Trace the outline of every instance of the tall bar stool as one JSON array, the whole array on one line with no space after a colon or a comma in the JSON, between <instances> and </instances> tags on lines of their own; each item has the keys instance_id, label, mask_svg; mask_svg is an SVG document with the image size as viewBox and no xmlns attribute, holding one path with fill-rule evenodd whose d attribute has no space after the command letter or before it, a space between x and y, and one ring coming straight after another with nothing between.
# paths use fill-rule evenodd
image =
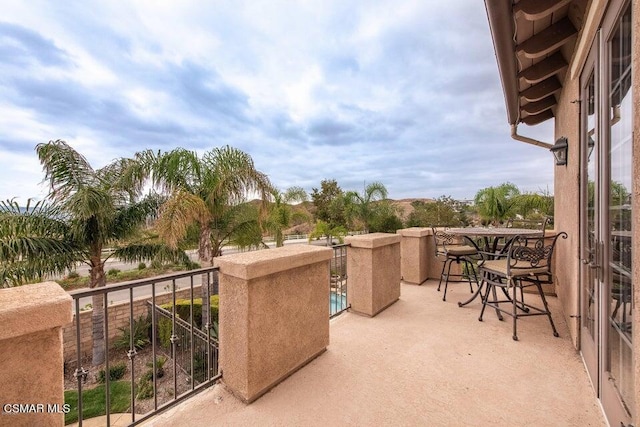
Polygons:
<instances>
[{"instance_id":1,"label":"tall bar stool","mask_svg":"<svg viewBox=\"0 0 640 427\"><path fill-rule=\"evenodd\" d=\"M478 254L478 248L470 245L459 243L459 237L447 233L446 230L439 230L432 226L432 231L434 240L435 254L437 258L443 261L443 266L437 291L440 291L441 285L444 278L445 286L444 290L443 301L446 301L446 295L450 277L466 278L469 284L471 293L473 293L473 283L478 283L475 271L475 266L470 257ZM454 262L457 264L462 264L466 270L466 275L463 270L462 274L450 274L451 266ZM474 280L470 279L473 274Z\"/></svg>"}]
</instances>

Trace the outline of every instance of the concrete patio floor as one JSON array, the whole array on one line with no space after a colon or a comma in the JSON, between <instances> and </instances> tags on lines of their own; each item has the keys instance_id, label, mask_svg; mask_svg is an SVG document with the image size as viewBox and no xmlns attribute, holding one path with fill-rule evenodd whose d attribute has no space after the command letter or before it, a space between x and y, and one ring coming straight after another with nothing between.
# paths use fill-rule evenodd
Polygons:
<instances>
[{"instance_id":1,"label":"concrete patio floor","mask_svg":"<svg viewBox=\"0 0 640 427\"><path fill-rule=\"evenodd\" d=\"M402 284L401 299L373 319L346 312L330 322L331 343L327 351L250 405L243 404L227 392L222 385L216 385L147 422L147 426L200 425L249 426L339 426L343 425L382 426L414 425L425 426L600 426L606 425L580 357L573 347L556 297L548 297L560 338L554 338L545 316L521 319L518 323L519 342L511 339L511 317L499 322L494 311L485 313L484 322L477 321L480 308L479 299L463 309L456 302L468 298L470 289L462 283L450 285L446 303L442 301L442 293L436 291L437 282L430 281L420 286ZM529 302L538 299L532 295L526 295Z\"/></svg>"}]
</instances>

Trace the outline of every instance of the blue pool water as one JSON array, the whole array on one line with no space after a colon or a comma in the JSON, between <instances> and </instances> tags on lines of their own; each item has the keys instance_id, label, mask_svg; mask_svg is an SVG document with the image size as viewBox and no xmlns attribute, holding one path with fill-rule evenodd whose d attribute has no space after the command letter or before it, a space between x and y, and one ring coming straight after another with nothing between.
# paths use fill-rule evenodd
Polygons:
<instances>
[{"instance_id":1,"label":"blue pool water","mask_svg":"<svg viewBox=\"0 0 640 427\"><path fill-rule=\"evenodd\" d=\"M345 295L338 296L335 292L331 292L330 295L330 315L332 315L339 311L340 311L347 307L347 300Z\"/></svg>"}]
</instances>

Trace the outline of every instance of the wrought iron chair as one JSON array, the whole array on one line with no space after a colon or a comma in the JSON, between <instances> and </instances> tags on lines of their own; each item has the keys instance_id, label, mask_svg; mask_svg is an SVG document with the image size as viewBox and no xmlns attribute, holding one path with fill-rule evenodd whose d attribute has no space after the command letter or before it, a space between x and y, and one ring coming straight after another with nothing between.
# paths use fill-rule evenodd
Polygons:
<instances>
[{"instance_id":1,"label":"wrought iron chair","mask_svg":"<svg viewBox=\"0 0 640 427\"><path fill-rule=\"evenodd\" d=\"M553 279L552 262L553 253L558 238L567 239L567 233L561 232L556 235L530 238L519 236L513 239L504 258L481 262L479 266L479 272L482 279L486 284L486 292L483 298L483 306L479 318L481 322L486 307L494 308L498 312L511 316L513 320L513 339L518 341L517 330L517 319L528 316L547 315L555 337L559 336L554 324L542 287L543 284L551 284ZM532 286L536 287L542 301L543 308L524 302L522 290ZM512 288L513 290L510 298L499 300L495 291L496 287L504 289L506 296ZM510 310L504 309L499 304L510 303ZM521 297L518 301L518 289L520 289ZM489 300L489 295L493 295L493 300Z\"/></svg>"},{"instance_id":2,"label":"wrought iron chair","mask_svg":"<svg viewBox=\"0 0 640 427\"><path fill-rule=\"evenodd\" d=\"M473 283L478 283L476 273L475 263L471 257L478 255L478 247L460 243L460 238L456 236L449 234L444 230L439 230L432 226L436 259L443 259L443 265L437 290L440 291L441 285L444 278L445 280L445 286L444 290L443 301L446 301L447 290L450 277L466 278L469 284L471 292L473 293ZM460 274L451 274L451 268L453 261L457 264L463 263L464 268Z\"/></svg>"}]
</instances>

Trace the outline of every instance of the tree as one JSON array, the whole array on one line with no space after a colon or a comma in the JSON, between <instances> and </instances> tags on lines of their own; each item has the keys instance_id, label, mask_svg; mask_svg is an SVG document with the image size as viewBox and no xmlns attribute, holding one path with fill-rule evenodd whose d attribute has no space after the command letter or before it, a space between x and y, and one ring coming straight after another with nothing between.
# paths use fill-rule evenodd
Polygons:
<instances>
[{"instance_id":1,"label":"tree","mask_svg":"<svg viewBox=\"0 0 640 427\"><path fill-rule=\"evenodd\" d=\"M352 206L355 217L363 222L365 234L368 231L375 215L374 202L386 199L388 194L385 186L379 182L374 182L365 187L363 194L353 191L347 192L345 196L348 206Z\"/></svg>"},{"instance_id":2,"label":"tree","mask_svg":"<svg viewBox=\"0 0 640 427\"><path fill-rule=\"evenodd\" d=\"M347 230L342 226L331 227L329 223L321 220L317 220L314 230L309 234L309 243L314 239L321 237L326 237L326 245L329 246L332 244L333 237L337 237L340 243L344 243L344 238L347 234Z\"/></svg>"},{"instance_id":3,"label":"tree","mask_svg":"<svg viewBox=\"0 0 640 427\"><path fill-rule=\"evenodd\" d=\"M311 198L316 209L315 214L315 219L327 222L332 228L340 226L346 227L347 221L345 210L345 200L343 191L338 185L337 180L321 180L321 189L312 188Z\"/></svg>"},{"instance_id":4,"label":"tree","mask_svg":"<svg viewBox=\"0 0 640 427\"><path fill-rule=\"evenodd\" d=\"M411 203L414 209L409 215L407 222L408 227L454 226L467 225L466 208L466 204L458 201L449 196L443 196L432 202L426 202L418 200Z\"/></svg>"},{"instance_id":5,"label":"tree","mask_svg":"<svg viewBox=\"0 0 640 427\"><path fill-rule=\"evenodd\" d=\"M100 169L94 170L85 158L61 139L36 146L36 150L51 189L46 202L39 202L23 211L12 200L1 205L0 250L2 257L2 270L3 286L21 284L31 280L40 280L45 274L59 273L72 268L79 262L85 262L90 268L89 288L102 287L106 285L105 262L112 256L126 262L136 262L155 259L189 261L185 253L177 248L169 248L164 244L141 237L139 231L149 216L157 211L160 201L156 195L150 194L139 200L142 190L142 184L139 159L120 159ZM92 302L93 365L104 363L105 356L103 295L94 295ZM103 258L103 249L108 246L115 250Z\"/></svg>"},{"instance_id":6,"label":"tree","mask_svg":"<svg viewBox=\"0 0 640 427\"><path fill-rule=\"evenodd\" d=\"M373 205L372 216L369 226L369 232L379 232L394 233L399 229L403 228L403 223L399 216L398 207L388 200L384 200L377 202Z\"/></svg>"},{"instance_id":7,"label":"tree","mask_svg":"<svg viewBox=\"0 0 640 427\"><path fill-rule=\"evenodd\" d=\"M289 227L294 217L300 217L301 214L293 212L290 203L295 202L302 202L306 201L308 196L304 189L295 186L288 189L283 193L276 189L272 190L271 194L274 200L269 209L269 213L264 227L271 232L275 236L276 247L281 247L284 243L284 239L283 230Z\"/></svg>"},{"instance_id":8,"label":"tree","mask_svg":"<svg viewBox=\"0 0 640 427\"><path fill-rule=\"evenodd\" d=\"M477 192L474 200L479 214L483 220L491 222L494 226L502 223L507 219L514 214L517 198L520 194L519 189L513 184L508 182L496 187L489 187L482 189Z\"/></svg>"},{"instance_id":9,"label":"tree","mask_svg":"<svg viewBox=\"0 0 640 427\"><path fill-rule=\"evenodd\" d=\"M516 196L514 211L524 219L528 219L536 217L540 217L553 216L554 206L554 199L552 195L548 194L548 192L543 192L542 194L538 193L527 193Z\"/></svg>"},{"instance_id":10,"label":"tree","mask_svg":"<svg viewBox=\"0 0 640 427\"><path fill-rule=\"evenodd\" d=\"M171 247L176 248L187 235L190 226L196 225L198 232L198 259L203 266L212 266L214 257L220 255L223 245L235 242L242 247L263 246L258 215L246 200L249 193L257 193L261 201L261 209L266 205L272 186L267 176L256 169L253 160L247 153L229 146L225 146L206 152L201 158L195 152L179 148L157 156L153 159L148 169L152 176L152 182L166 193L168 200L162 205L157 224L158 233ZM203 310L203 325L208 325L208 310ZM202 286L203 298L209 290ZM214 273L214 288L217 284L217 277Z\"/></svg>"}]
</instances>

